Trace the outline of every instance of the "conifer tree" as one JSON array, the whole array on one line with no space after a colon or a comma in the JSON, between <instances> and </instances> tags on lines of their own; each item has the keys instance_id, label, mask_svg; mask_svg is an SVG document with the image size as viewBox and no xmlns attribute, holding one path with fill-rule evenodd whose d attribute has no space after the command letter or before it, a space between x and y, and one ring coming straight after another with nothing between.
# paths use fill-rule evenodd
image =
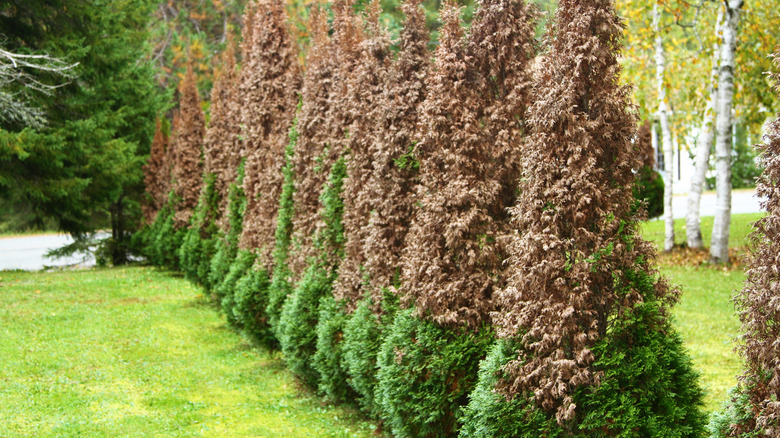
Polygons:
<instances>
[{"instance_id":1,"label":"conifer tree","mask_svg":"<svg viewBox=\"0 0 780 438\"><path fill-rule=\"evenodd\" d=\"M395 284L401 265L401 255L415 209L415 191L418 180L419 163L415 146L418 135L417 129L422 103L426 99L427 89L426 80L430 66L430 53L428 49L429 33L425 23L425 12L419 0L406 0L401 7L406 17L401 33L400 52L390 71L387 87L382 102L383 106L378 133L370 148L373 169L366 184L370 199L373 199L373 212L364 232L364 251L366 274L376 303L381 299L380 289Z\"/></svg>"},{"instance_id":2,"label":"conifer tree","mask_svg":"<svg viewBox=\"0 0 780 438\"><path fill-rule=\"evenodd\" d=\"M427 47L429 36L425 23L425 14L419 0L408 0L402 6L405 19L400 38L400 50L397 60L391 65L383 95L376 104L380 109L376 123L378 131L368 148L372 165L362 196L370 200L371 216L361 233L358 242L348 235L346 257L340 272L341 276L356 242L360 245L359 249L364 269L351 275L365 277L360 279L364 297L345 322L343 332L343 356L350 386L358 393L360 406L370 415L379 416L375 397L377 356L384 329L391 324L397 304L395 289L403 245L414 211L414 190L416 186L418 164L414 149L420 106L426 95L426 79L430 63L430 53ZM345 195L345 202L351 198Z\"/></svg>"},{"instance_id":3,"label":"conifer tree","mask_svg":"<svg viewBox=\"0 0 780 438\"><path fill-rule=\"evenodd\" d=\"M363 280L363 265L365 258L363 251L364 232L374 200L367 191L367 181L371 174L372 162L370 152L371 145L376 142L380 116L385 106L382 102L390 60L390 42L387 33L380 23L381 5L375 0L368 5L364 23L365 39L355 48L358 52L354 62L354 68L341 74L345 82L343 89L346 95L345 110L351 123L345 145L349 153L342 197L344 201L343 225L344 229L344 259L338 266L338 275L334 283L332 294L325 294L320 302L320 312L317 330L317 346L313 366L320 373L319 388L330 397L338 400L352 394L343 365L343 335L348 313L352 312L361 297Z\"/></svg>"},{"instance_id":4,"label":"conifer tree","mask_svg":"<svg viewBox=\"0 0 780 438\"><path fill-rule=\"evenodd\" d=\"M229 188L237 179L237 170L241 160L240 119L240 97L238 93L238 72L236 64L234 41L229 36L226 48L222 55L222 64L219 69L211 97L211 115L204 142L204 172L215 176L214 190L220 200L219 207L216 213L216 219L224 232L227 208Z\"/></svg>"},{"instance_id":5,"label":"conifer tree","mask_svg":"<svg viewBox=\"0 0 780 438\"><path fill-rule=\"evenodd\" d=\"M352 114L341 103L348 99L349 79L355 70L359 59L359 49L363 34L351 0L341 0L334 4L332 55L337 63L329 99L329 116L320 127L330 134L320 162L328 175L327 183L321 188L319 216L313 240L313 256L309 259L303 276L284 305L280 320L280 343L290 369L309 384L320 383L320 388L331 398L337 400L344 398L343 392L348 389L340 364L340 351L336 347L331 351L317 351L318 339L327 335L315 332L319 321L323 320L321 311L327 311L333 314L336 308L322 306L321 300L332 297L333 285L344 251L343 212L343 188L348 152L347 145L351 136ZM333 324L326 329L338 328L340 324Z\"/></svg>"},{"instance_id":6,"label":"conifer tree","mask_svg":"<svg viewBox=\"0 0 780 438\"><path fill-rule=\"evenodd\" d=\"M177 199L175 206L174 227L179 228L186 227L198 202L202 184L202 151L205 127L205 118L201 107L192 66L190 65L179 87L180 98L179 115L179 123L175 128L172 179L173 177L173 190Z\"/></svg>"},{"instance_id":7,"label":"conifer tree","mask_svg":"<svg viewBox=\"0 0 780 438\"><path fill-rule=\"evenodd\" d=\"M312 241L319 205L319 194L325 182L324 153L329 142L329 129L324 124L330 111L333 74L336 65L331 53L331 41L328 33L327 14L318 7L313 8L310 23L312 43L307 56L307 67L304 79L293 153L290 157L294 184L291 190L293 207L289 224L285 224L281 230L276 231L290 240L285 247L277 249L276 257L266 312L269 322L277 337L281 338L279 323L282 305L302 275L309 257L313 255ZM282 242L277 235L277 245Z\"/></svg>"},{"instance_id":8,"label":"conifer tree","mask_svg":"<svg viewBox=\"0 0 780 438\"><path fill-rule=\"evenodd\" d=\"M632 205L632 182L638 161L631 144L636 128L635 116L630 112L630 88L618 85L622 27L610 0L562 0L558 6L551 46L537 73L533 95L537 98L529 112L530 137L524 157L524 173L517 205L512 209L513 221L519 232L511 244L509 265L513 274L506 289L499 292L493 320L501 340L494 347L483 366L465 418L463 436L528 436L532 434L551 436L701 436L704 415L698 410L702 394L680 339L668 320L667 310L678 296L650 265L655 255L652 246L639 237Z\"/></svg>"},{"instance_id":9,"label":"conifer tree","mask_svg":"<svg viewBox=\"0 0 780 438\"><path fill-rule=\"evenodd\" d=\"M378 0L374 0L369 3L365 25L366 38L359 47L360 58L346 85L347 99L345 106L352 120L347 141L350 156L347 166L347 178L344 184L344 203L345 257L339 267L338 277L334 285L334 296L336 300L343 301L348 311L352 311L362 295L361 291L364 280L363 268L366 258L364 250L368 220L376 200L368 189L368 181L372 175L373 165L371 150L379 140L379 127L382 123L381 118L387 107L383 93L387 85L387 75L391 59L389 35L379 22L381 10L381 6Z\"/></svg>"},{"instance_id":10,"label":"conifer tree","mask_svg":"<svg viewBox=\"0 0 780 438\"><path fill-rule=\"evenodd\" d=\"M199 283L207 289L211 288L210 278L211 259L215 255L219 230L218 221L222 215L223 198L227 198L228 182L223 178L230 173L231 149L236 139L238 124L233 115L236 76L234 51L231 38L223 55L223 65L217 75L217 79L211 95L211 116L204 140L204 160L203 183L198 204L193 215L190 226L178 251L182 269L188 278Z\"/></svg>"},{"instance_id":11,"label":"conifer tree","mask_svg":"<svg viewBox=\"0 0 780 438\"><path fill-rule=\"evenodd\" d=\"M232 85L226 89L226 115L225 122L229 124L230 134L223 140L221 160L214 160L211 165L222 170L217 177L219 188L226 187L228 192L218 192L221 198L219 228L225 238L217 239L215 255L212 260L209 275L209 284L213 287L212 295L218 305L226 294L233 289L234 283L224 284L232 265L236 260L246 202L243 188L244 168L246 157L246 126L242 120L247 97L241 86L247 83L248 70L244 66L237 74L233 71ZM243 64L247 65L252 54L253 30L253 23L258 3L252 1L247 4L244 12L240 50ZM229 65L231 61L226 59L225 64ZM224 74L230 74L227 70Z\"/></svg>"},{"instance_id":12,"label":"conifer tree","mask_svg":"<svg viewBox=\"0 0 780 438\"><path fill-rule=\"evenodd\" d=\"M157 214L162 208L167 198L167 182L170 178L169 171L164 170L165 155L168 148L169 140L167 133L163 132L161 120L157 119L154 137L152 141L150 155L146 163L143 168L144 172L144 181L147 197L146 201L143 205L143 213L145 224L151 224L154 220Z\"/></svg>"},{"instance_id":13,"label":"conifer tree","mask_svg":"<svg viewBox=\"0 0 780 438\"><path fill-rule=\"evenodd\" d=\"M306 75L302 92L302 106L298 127L299 137L294 160L295 185L292 247L288 261L292 274L292 284L297 283L307 266L307 261L315 254L312 240L319 218L319 195L327 179L330 168L340 153L331 142L333 128L330 121L335 117L333 105L337 103L335 95L337 65L333 44L328 34L327 13L316 8L312 11L311 26L312 43L308 53Z\"/></svg>"},{"instance_id":14,"label":"conifer tree","mask_svg":"<svg viewBox=\"0 0 780 438\"><path fill-rule=\"evenodd\" d=\"M284 3L280 0L258 0L254 6L253 19L247 25L252 26L246 46L240 89L243 100L242 120L245 127L246 157L244 187L247 203L240 245L245 249L258 251L260 269L270 271L278 204L282 180L281 169L284 163L284 154L289 129L295 114L301 79L296 57L297 48L288 31Z\"/></svg>"},{"instance_id":15,"label":"conifer tree","mask_svg":"<svg viewBox=\"0 0 780 438\"><path fill-rule=\"evenodd\" d=\"M513 204L519 171L516 161L524 130L522 115L527 104L530 81L529 65L533 55L534 14L524 2L488 0L478 4L469 38L464 40L458 8L448 5L443 13L445 19L428 97L423 104L422 123L424 131L418 145L421 169L418 196L421 205L407 237L401 288L403 305L409 309L397 317L380 354L379 389L383 414L395 434L403 436L447 436L457 432L457 419L463 400L475 382L478 363L483 358L492 339L492 332L487 328L494 290L503 284L504 237L509 231L507 208ZM418 382L427 374L433 375L424 383Z\"/></svg>"},{"instance_id":16,"label":"conifer tree","mask_svg":"<svg viewBox=\"0 0 780 438\"><path fill-rule=\"evenodd\" d=\"M766 200L761 202L768 215L755 222L752 237L753 247L748 260L747 280L743 289L735 298L744 334L739 350L746 359L746 367L741 378L742 391L747 393L749 401L749 419L733 425L731 436L748 436L752 433L774 436L780 435L780 323L780 256L780 115L768 126L764 144L759 147L764 168L757 186L757 195ZM776 73L774 77L776 91L780 93L780 75ZM774 60L780 72L780 46Z\"/></svg>"}]
</instances>

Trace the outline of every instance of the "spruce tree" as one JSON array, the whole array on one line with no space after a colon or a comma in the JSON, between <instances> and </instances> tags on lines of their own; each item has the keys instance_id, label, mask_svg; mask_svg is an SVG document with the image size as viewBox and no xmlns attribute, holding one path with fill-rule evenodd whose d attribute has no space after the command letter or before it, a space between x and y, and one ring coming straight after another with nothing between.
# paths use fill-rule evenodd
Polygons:
<instances>
[{"instance_id":1,"label":"spruce tree","mask_svg":"<svg viewBox=\"0 0 780 438\"><path fill-rule=\"evenodd\" d=\"M768 214L754 223L754 230L751 236L753 245L748 261L747 279L744 287L735 298L744 334L739 350L746 360L746 366L740 380L741 386L739 392L747 394L748 418L741 421L732 420L730 436L749 436L753 433L776 437L780 432L780 323L780 269L780 187L780 114L769 126L764 139L765 143L759 146L764 169L757 185L757 195L765 199L761 204ZM780 93L780 75L774 73L775 89ZM780 70L780 46L775 57L775 64Z\"/></svg>"},{"instance_id":2,"label":"spruce tree","mask_svg":"<svg viewBox=\"0 0 780 438\"><path fill-rule=\"evenodd\" d=\"M418 146L420 163L419 210L408 234L401 281L402 303L408 310L397 317L380 352L379 391L383 414L397 436L448 436L456 433L461 408L476 379L477 368L492 340L492 333L488 326L494 290L502 286L505 235L509 232L507 208L513 204L519 171L517 151L524 132L523 120L530 84L529 64L534 54L533 42L534 22L530 7L522 2L490 0L479 2L469 37L464 39L458 8L450 4L443 10L444 24L428 97L424 102L421 120L424 131ZM434 391L430 385L435 382L440 388Z\"/></svg>"},{"instance_id":3,"label":"spruce tree","mask_svg":"<svg viewBox=\"0 0 780 438\"><path fill-rule=\"evenodd\" d=\"M173 164L172 172L173 186L173 191L177 199L175 206L174 226L178 229L187 226L199 199L202 183L202 172L203 168L202 153L205 125L205 118L201 107L194 75L191 64L189 65L186 74L179 87L180 100L179 105L179 124L175 126Z\"/></svg>"},{"instance_id":4,"label":"spruce tree","mask_svg":"<svg viewBox=\"0 0 780 438\"><path fill-rule=\"evenodd\" d=\"M529 112L530 137L524 155L524 175L517 204L512 210L513 222L518 231L510 246L509 267L513 273L507 288L497 294L497 311L492 315L500 340L481 367L480 382L471 396L462 436L528 436L536 434L551 436L700 436L702 432L701 390L681 342L666 313L678 296L652 267L655 250L639 236L632 202L632 184L638 161L631 144L637 126L630 108L630 88L618 85L622 27L610 0L564 0L559 3L550 48L537 71L533 94L537 98Z\"/></svg>"}]
</instances>

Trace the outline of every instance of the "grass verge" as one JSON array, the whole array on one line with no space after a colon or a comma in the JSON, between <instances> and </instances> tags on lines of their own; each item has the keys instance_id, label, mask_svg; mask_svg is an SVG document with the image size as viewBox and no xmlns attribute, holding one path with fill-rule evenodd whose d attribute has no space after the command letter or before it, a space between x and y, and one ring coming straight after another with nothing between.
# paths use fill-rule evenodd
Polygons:
<instances>
[{"instance_id":1,"label":"grass verge","mask_svg":"<svg viewBox=\"0 0 780 438\"><path fill-rule=\"evenodd\" d=\"M253 348L227 327L192 285L162 270L136 267L130 268L46 273L0 272L0 329L3 340L0 344L0 436L91 436L182 436L225 437L236 436L283 437L370 437L373 428L353 411L323 405L319 399L302 393L278 356Z\"/></svg>"}]
</instances>

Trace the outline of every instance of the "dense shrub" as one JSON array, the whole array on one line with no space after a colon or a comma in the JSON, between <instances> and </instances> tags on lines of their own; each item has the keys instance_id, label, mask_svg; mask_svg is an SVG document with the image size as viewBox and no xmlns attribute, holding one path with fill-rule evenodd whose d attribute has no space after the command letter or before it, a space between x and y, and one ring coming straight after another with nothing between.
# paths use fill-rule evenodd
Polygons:
<instances>
[{"instance_id":1,"label":"dense shrub","mask_svg":"<svg viewBox=\"0 0 780 438\"><path fill-rule=\"evenodd\" d=\"M350 158L347 164L347 176L344 186L344 207L345 254L344 259L339 266L338 276L334 285L334 294L337 300L343 301L345 311L352 312L363 294L365 253L364 248L369 217L376 204L377 199L369 189L368 182L373 170L371 147L380 141L378 136L382 117L389 107L384 100L391 57L389 36L380 23L381 7L378 0L373 0L368 6L367 16L364 22L365 38L358 46L359 58L355 63L354 71L348 77L345 105L352 123L346 145L350 153Z\"/></svg>"},{"instance_id":2,"label":"dense shrub","mask_svg":"<svg viewBox=\"0 0 780 438\"><path fill-rule=\"evenodd\" d=\"M380 417L381 412L377 403L376 395L378 363L377 359L382 341L385 337L387 330L391 327L398 308L397 295L388 288L383 288L384 295L380 302L379 313L377 304L373 301L373 294L368 293L344 323L342 351L343 356L342 365L348 376L347 382L358 396L357 400L361 409L372 417Z\"/></svg>"},{"instance_id":3,"label":"dense shrub","mask_svg":"<svg viewBox=\"0 0 780 438\"><path fill-rule=\"evenodd\" d=\"M318 305L319 311L318 320L316 328L316 351L312 359L312 365L319 375L318 388L331 400L336 402L350 400L354 400L354 393L347 381L347 373L343 364L344 358L343 346L344 330L348 317L345 310L346 304L343 300L336 300L332 294L326 294L321 299Z\"/></svg>"},{"instance_id":4,"label":"dense shrub","mask_svg":"<svg viewBox=\"0 0 780 438\"><path fill-rule=\"evenodd\" d=\"M571 423L559 424L555 416L541 407L530 393L519 394L510 399L495 389L506 379L510 378L504 370L506 365L517 357L517 350L522 347L515 340L499 340L480 367L479 382L470 397L460 436L491 438L526 436L573 437L701 437L706 417L700 410L703 395L689 359L684 352L681 339L661 314L663 305L652 299L653 280L644 273L635 273L642 278L636 278L649 299L632 309L631 317L616 324L611 332L594 347L593 351L598 358L593 366L593 371L600 374L601 384L596 386L580 386L572 392L572 399L577 408L576 418Z\"/></svg>"},{"instance_id":5,"label":"dense shrub","mask_svg":"<svg viewBox=\"0 0 780 438\"><path fill-rule=\"evenodd\" d=\"M754 429L755 420L752 409L749 392L743 387L738 385L729 390L728 398L720 410L712 413L709 424L706 426L711 438L728 438L732 437L747 438L757 438L767 436L766 431Z\"/></svg>"},{"instance_id":6,"label":"dense shrub","mask_svg":"<svg viewBox=\"0 0 780 438\"><path fill-rule=\"evenodd\" d=\"M240 243L240 248L255 251L258 256L258 267L271 273L277 210L282 183L282 168L284 164L287 137L295 112L301 80L297 57L297 47L288 30L285 3L278 0L256 0L248 7L254 10L252 20L246 23L252 30L248 31L242 47L244 55L240 77L241 117L244 126L245 152L246 156L244 186L247 201Z\"/></svg>"},{"instance_id":7,"label":"dense shrub","mask_svg":"<svg viewBox=\"0 0 780 438\"><path fill-rule=\"evenodd\" d=\"M241 328L242 324L241 315L237 312L235 299L236 285L241 278L251 269L255 261L256 256L253 252L245 250L239 250L235 258L231 264L227 274L220 284L216 288L215 293L223 312L226 316L229 323L235 327Z\"/></svg>"},{"instance_id":8,"label":"dense shrub","mask_svg":"<svg viewBox=\"0 0 780 438\"><path fill-rule=\"evenodd\" d=\"M481 328L476 333L468 329L447 329L413 315L414 309L406 309L397 314L378 355L378 386L376 390L376 397L384 419L394 435L400 437L448 437L457 433L461 407L466 405L468 395L476 381L479 363L493 340L493 332L487 328Z\"/></svg>"},{"instance_id":9,"label":"dense shrub","mask_svg":"<svg viewBox=\"0 0 780 438\"><path fill-rule=\"evenodd\" d=\"M135 247L139 248L142 255L154 264L160 266L165 266L172 269L179 269L178 250L182 243L186 229L177 229L174 224L174 206L177 201L176 197L171 191L168 201L158 213L153 223L145 228L137 234Z\"/></svg>"},{"instance_id":10,"label":"dense shrub","mask_svg":"<svg viewBox=\"0 0 780 438\"><path fill-rule=\"evenodd\" d=\"M170 179L170 169L164 169L166 151L169 146L169 136L167 130L163 129L163 125L161 119L157 119L155 132L150 151L150 155L146 163L143 167L144 175L144 185L146 193L146 199L142 206L144 221L145 225L150 225L155 219L157 214L166 203L168 191L168 186Z\"/></svg>"},{"instance_id":11,"label":"dense shrub","mask_svg":"<svg viewBox=\"0 0 780 438\"><path fill-rule=\"evenodd\" d=\"M335 51L329 34L328 17L327 12L318 8L313 8L310 24L311 44L307 57L307 67L302 90L302 104L299 115L297 128L299 133L297 145L293 159L295 182L293 198L294 210L292 221L293 226L287 264L291 273L292 285L296 284L307 270L309 259L315 255L313 240L320 217L319 212L321 191L327 180L331 166L341 152L338 147L340 143L333 144L337 134L343 140L343 126L335 126L335 107L338 103L336 95L336 77L337 65Z\"/></svg>"},{"instance_id":12,"label":"dense shrub","mask_svg":"<svg viewBox=\"0 0 780 438\"><path fill-rule=\"evenodd\" d=\"M188 65L186 74L179 87L180 98L178 123L174 127L174 145L172 157L172 188L178 201L174 204L174 225L177 229L187 227L200 196L202 184L203 168L202 150L205 131L205 118L201 106L192 66Z\"/></svg>"},{"instance_id":13,"label":"dense shrub","mask_svg":"<svg viewBox=\"0 0 780 438\"><path fill-rule=\"evenodd\" d=\"M245 336L260 345L271 348L277 346L276 338L272 333L265 313L268 302L267 292L270 280L267 272L259 266L249 268L240 279L236 282L233 299L234 303L233 314L239 323Z\"/></svg>"},{"instance_id":14,"label":"dense shrub","mask_svg":"<svg viewBox=\"0 0 780 438\"><path fill-rule=\"evenodd\" d=\"M216 176L212 173L204 175L204 182L200 200L191 219L190 226L187 230L181 246L178 250L178 254L181 264L181 269L189 280L202 285L209 290L209 281L210 263L216 251L216 241L218 230L215 217L218 208L219 200L215 186Z\"/></svg>"},{"instance_id":15,"label":"dense shrub","mask_svg":"<svg viewBox=\"0 0 780 438\"><path fill-rule=\"evenodd\" d=\"M502 287L504 279L505 235L509 233L509 218L506 209L513 204L519 172L517 151L524 134L523 119L530 83L529 65L534 53L532 42L534 23L531 8L522 2L487 0L479 3L470 34L464 40L459 8L448 2L442 13L444 22L427 98L422 105L421 124L423 131L418 147L420 166L420 182L417 195L420 205L407 237L400 288L402 303L416 312L411 319L396 320L390 336L382 346L379 377L382 413L396 434L417 436L435 433L437 437L457 434L457 418L476 379L477 364L486 355L490 342L490 331L482 328L488 323L494 289ZM398 324L431 328L426 333L454 343L453 350L430 348L425 358L389 363L386 358L399 351L417 351L421 339L411 331L406 338L392 336ZM434 392L426 385L405 385L396 381L403 375L415 375L428 367L435 368L441 387ZM462 356L456 360L446 355L456 352Z\"/></svg>"},{"instance_id":16,"label":"dense shrub","mask_svg":"<svg viewBox=\"0 0 780 438\"><path fill-rule=\"evenodd\" d=\"M384 290L396 282L401 270L401 256L416 207L417 198L415 194L419 178L419 159L415 144L419 135L418 125L421 108L427 94L427 78L431 63L431 54L428 49L429 33L425 23L425 13L419 0L407 0L402 5L405 21L400 37L400 51L396 60L391 66L383 100L385 107L380 120L376 141L370 147L373 169L366 184L369 198L373 200L373 210L364 234L363 248L365 260L365 272L375 305L380 305Z\"/></svg>"}]
</instances>

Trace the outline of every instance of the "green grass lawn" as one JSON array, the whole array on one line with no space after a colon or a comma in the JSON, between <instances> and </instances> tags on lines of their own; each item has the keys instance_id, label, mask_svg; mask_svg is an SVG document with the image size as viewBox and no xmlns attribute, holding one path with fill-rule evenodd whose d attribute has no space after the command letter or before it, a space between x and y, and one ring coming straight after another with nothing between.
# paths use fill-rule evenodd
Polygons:
<instances>
[{"instance_id":1,"label":"green grass lawn","mask_svg":"<svg viewBox=\"0 0 780 438\"><path fill-rule=\"evenodd\" d=\"M683 338L696 369L701 373L701 382L707 391L705 401L707 411L719 409L727 397L727 391L736 384L736 377L740 373L742 361L734 349L734 339L738 336L740 324L730 301L733 291L741 288L745 273L741 270L724 271L705 266L700 267L682 266L662 266L662 273L668 277L672 283L680 286L682 293L680 301L673 311L675 323Z\"/></svg>"},{"instance_id":2,"label":"green grass lawn","mask_svg":"<svg viewBox=\"0 0 780 438\"><path fill-rule=\"evenodd\" d=\"M226 326L195 288L185 281L159 269L132 268L46 273L0 272L0 437L132 436L137 437L199 436L216 437L245 436L268 437L370 437L373 427L352 411L323 405L318 398L302 394L278 355L254 349Z\"/></svg>"},{"instance_id":3,"label":"green grass lawn","mask_svg":"<svg viewBox=\"0 0 780 438\"><path fill-rule=\"evenodd\" d=\"M749 213L745 214L738 214L732 215L731 219L729 237L729 246L736 248L744 247L747 243L747 237L752 230L751 224L766 214L764 213ZM659 250L663 249L664 236L665 234L664 221L661 219L647 222L643 224L643 234L644 238L654 242ZM705 217L701 217L701 226L703 241L705 246L709 247L711 236L714 217L709 216ZM674 221L675 237L675 244L681 245L686 242L687 236L684 219L677 219Z\"/></svg>"},{"instance_id":4,"label":"green grass lawn","mask_svg":"<svg viewBox=\"0 0 780 438\"><path fill-rule=\"evenodd\" d=\"M661 254L659 259L661 272L669 278L673 284L680 286L682 293L680 302L674 310L676 324L682 335L696 367L701 374L701 381L707 389L706 407L710 411L718 409L726 398L727 390L736 384L736 377L740 373L742 363L739 356L734 350L734 341L739 334L740 325L731 301L734 292L742 288L744 277L744 266L732 267L726 270L707 264L699 266L690 266L683 263L687 258ZM746 238L752 229L751 223L762 217L763 213L732 215L730 230L730 246L738 248L743 252L747 244ZM664 223L659 220L643 223L643 234L645 238L654 242L660 249L663 245ZM708 246L712 229L713 217L701 217L704 243ZM676 242L682 244L686 238L684 219L675 220Z\"/></svg>"}]
</instances>

